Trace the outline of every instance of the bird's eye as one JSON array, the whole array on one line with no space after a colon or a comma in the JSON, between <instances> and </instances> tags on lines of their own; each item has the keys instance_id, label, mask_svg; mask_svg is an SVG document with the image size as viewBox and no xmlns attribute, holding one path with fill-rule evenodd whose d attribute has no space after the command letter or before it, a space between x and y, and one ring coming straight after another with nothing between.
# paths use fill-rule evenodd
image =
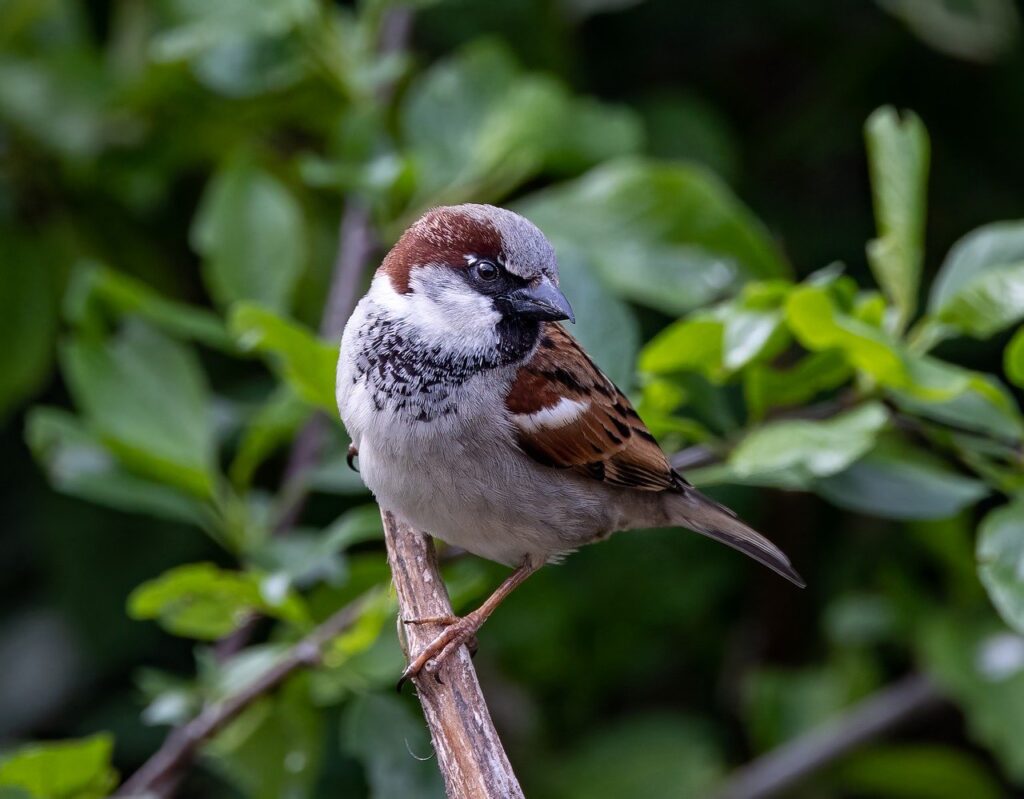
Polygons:
<instances>
[{"instance_id":1,"label":"bird's eye","mask_svg":"<svg viewBox=\"0 0 1024 799\"><path fill-rule=\"evenodd\" d=\"M490 260L480 260L474 263L473 267L478 278L484 281L489 282L493 281L499 277L501 271L499 266Z\"/></svg>"}]
</instances>

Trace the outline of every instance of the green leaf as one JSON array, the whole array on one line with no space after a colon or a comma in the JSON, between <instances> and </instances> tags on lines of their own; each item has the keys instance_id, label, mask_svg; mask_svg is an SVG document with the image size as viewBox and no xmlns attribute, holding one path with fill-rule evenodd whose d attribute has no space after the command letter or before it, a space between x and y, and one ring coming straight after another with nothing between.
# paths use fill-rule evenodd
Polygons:
<instances>
[{"instance_id":1,"label":"green leaf","mask_svg":"<svg viewBox=\"0 0 1024 799\"><path fill-rule=\"evenodd\" d=\"M982 522L978 533L977 554L979 575L993 603L1007 624L1024 635L1024 499L1019 499L989 513Z\"/></svg>"},{"instance_id":2,"label":"green leaf","mask_svg":"<svg viewBox=\"0 0 1024 799\"><path fill-rule=\"evenodd\" d=\"M914 387L911 391L890 390L888 394L902 410L958 428L992 434L1003 439L1016 440L1024 433L1024 422L1013 396L1000 382L991 376L973 371L926 356L911 356L907 360Z\"/></svg>"},{"instance_id":3,"label":"green leaf","mask_svg":"<svg viewBox=\"0 0 1024 799\"><path fill-rule=\"evenodd\" d=\"M760 420L769 409L797 406L809 401L822 392L837 388L847 382L852 374L852 370L840 352L833 350L810 353L789 369L779 370L767 364L752 364L743 374L745 399L751 416Z\"/></svg>"},{"instance_id":4,"label":"green leaf","mask_svg":"<svg viewBox=\"0 0 1024 799\"><path fill-rule=\"evenodd\" d=\"M117 783L117 772L110 766L114 740L108 735L96 735L83 739L25 746L5 756L0 764L0 791L6 788L21 788L37 799L100 799L107 796Z\"/></svg>"},{"instance_id":5,"label":"green leaf","mask_svg":"<svg viewBox=\"0 0 1024 799\"><path fill-rule=\"evenodd\" d=\"M337 448L320 463L311 473L309 477L309 485L311 490L332 494L347 496L358 496L367 494L368 490L357 472L350 468L347 462L347 445Z\"/></svg>"},{"instance_id":6,"label":"green leaf","mask_svg":"<svg viewBox=\"0 0 1024 799\"><path fill-rule=\"evenodd\" d=\"M978 337L986 337L1024 318L1024 221L995 222L974 230L958 241L951 249L934 282L929 301L929 313L941 322L961 332Z\"/></svg>"},{"instance_id":7,"label":"green leaf","mask_svg":"<svg viewBox=\"0 0 1024 799\"><path fill-rule=\"evenodd\" d=\"M151 57L160 60L173 60L193 57L228 39L245 36L283 35L301 24L313 21L316 16L316 6L314 0L272 0L253 6L245 0L222 0L214 5L200 0L175 0L168 9L170 20L175 25L165 28L151 43Z\"/></svg>"},{"instance_id":8,"label":"green leaf","mask_svg":"<svg viewBox=\"0 0 1024 799\"><path fill-rule=\"evenodd\" d=\"M1020 17L1014 0L960 0L956 2L921 2L917 0L876 0L878 5L904 22L909 30L925 43L940 52L969 61L990 62L1012 49L1019 35Z\"/></svg>"},{"instance_id":9,"label":"green leaf","mask_svg":"<svg viewBox=\"0 0 1024 799\"><path fill-rule=\"evenodd\" d=\"M323 715L310 702L307 674L289 680L281 690L271 697L265 697L249 708L212 740L203 751L205 762L232 783L247 797L254 799L309 799L315 795L314 790L320 775L324 753L325 727Z\"/></svg>"},{"instance_id":10,"label":"green leaf","mask_svg":"<svg viewBox=\"0 0 1024 799\"><path fill-rule=\"evenodd\" d=\"M849 677L830 664L821 667L800 669L763 668L752 672L743 686L743 709L747 728L757 750L769 750L803 733L822 726L842 711L853 698Z\"/></svg>"},{"instance_id":11,"label":"green leaf","mask_svg":"<svg viewBox=\"0 0 1024 799\"><path fill-rule=\"evenodd\" d=\"M875 111L866 122L865 131L878 238L868 244L867 253L870 266L880 286L896 307L898 314L896 328L901 331L914 315L923 259L927 182L930 153L930 142L924 125L914 113L904 112L902 120L894 108L887 106Z\"/></svg>"},{"instance_id":12,"label":"green leaf","mask_svg":"<svg viewBox=\"0 0 1024 799\"><path fill-rule=\"evenodd\" d=\"M619 799L623 797L692 797L710 795L711 789L724 772L721 754L714 745L714 736L702 723L684 717L664 714L653 714L625 720L591 734L552 761L546 769L545 796L560 799Z\"/></svg>"},{"instance_id":13,"label":"green leaf","mask_svg":"<svg viewBox=\"0 0 1024 799\"><path fill-rule=\"evenodd\" d=\"M742 479L792 487L803 487L816 478L835 474L845 469L872 448L878 434L888 422L888 411L879 403L868 403L825 421L798 420L771 422L755 429L745 436L732 453L728 463L735 475Z\"/></svg>"},{"instance_id":14,"label":"green leaf","mask_svg":"<svg viewBox=\"0 0 1024 799\"><path fill-rule=\"evenodd\" d=\"M205 378L192 352L140 323L130 323L111 341L102 342L82 337L74 338L61 349L65 376L89 426L98 433L105 445L130 469L204 497L212 495L216 477L210 403Z\"/></svg>"},{"instance_id":15,"label":"green leaf","mask_svg":"<svg viewBox=\"0 0 1024 799\"><path fill-rule=\"evenodd\" d=\"M299 399L289 385L281 385L253 415L246 426L229 470L232 483L237 486L248 486L256 470L277 448L291 440L300 426L309 416L309 407Z\"/></svg>"},{"instance_id":16,"label":"green leaf","mask_svg":"<svg viewBox=\"0 0 1024 799\"><path fill-rule=\"evenodd\" d=\"M998 799L1004 795L1001 785L975 757L950 747L933 745L903 744L874 747L848 755L834 771L836 784L842 786L842 790L860 796L875 796L887 799L962 799L967 796L976 799Z\"/></svg>"},{"instance_id":17,"label":"green leaf","mask_svg":"<svg viewBox=\"0 0 1024 799\"><path fill-rule=\"evenodd\" d=\"M166 299L145 283L92 262L80 262L73 271L64 299L65 316L74 324L82 325L101 308L113 312L118 316L137 316L175 337L195 341L232 354L237 350L220 317L210 311L183 303Z\"/></svg>"},{"instance_id":18,"label":"green leaf","mask_svg":"<svg viewBox=\"0 0 1024 799\"><path fill-rule=\"evenodd\" d=\"M207 522L207 513L202 503L173 487L126 472L94 433L90 432L79 419L61 409L38 407L30 411L26 424L26 440L35 458L42 466L55 489L75 497L130 512L137 512L171 520L202 526Z\"/></svg>"},{"instance_id":19,"label":"green leaf","mask_svg":"<svg viewBox=\"0 0 1024 799\"><path fill-rule=\"evenodd\" d=\"M565 170L579 170L606 159L638 150L643 133L639 122L631 112L571 97L563 85L546 76L522 72L506 49L491 41L471 46L432 67L410 86L401 108L400 122L417 167L416 205L473 200L494 202L550 164Z\"/></svg>"},{"instance_id":20,"label":"green leaf","mask_svg":"<svg viewBox=\"0 0 1024 799\"><path fill-rule=\"evenodd\" d=\"M739 173L740 145L736 133L726 116L708 102L696 95L659 90L654 94L640 99L639 108L644 117L648 141L647 152L660 159L692 161L703 164L733 185Z\"/></svg>"},{"instance_id":21,"label":"green leaf","mask_svg":"<svg viewBox=\"0 0 1024 799\"><path fill-rule=\"evenodd\" d=\"M909 386L910 378L905 359L891 339L882 331L841 312L833 300L828 287L817 285L804 285L794 290L786 302L786 316L793 333L803 346L812 351L840 350L855 368L869 375L884 385Z\"/></svg>"},{"instance_id":22,"label":"green leaf","mask_svg":"<svg viewBox=\"0 0 1024 799\"><path fill-rule=\"evenodd\" d=\"M970 736L979 743L989 748L1002 764L1011 780L1018 783L1024 781L1024 749L1020 745L1020 719L1024 717L1024 639L993 622L951 617L947 615L925 620L919 642L928 671L945 693L956 700L965 715Z\"/></svg>"},{"instance_id":23,"label":"green leaf","mask_svg":"<svg viewBox=\"0 0 1024 799\"><path fill-rule=\"evenodd\" d=\"M349 510L323 531L309 532L300 530L292 531L286 536L273 536L251 554L253 562L268 573L285 575L290 584L304 587L321 579L335 585L342 585L347 575L344 551L355 544L382 539L383 531L380 513L376 505L371 504Z\"/></svg>"},{"instance_id":24,"label":"green leaf","mask_svg":"<svg viewBox=\"0 0 1024 799\"><path fill-rule=\"evenodd\" d=\"M330 669L337 669L347 663L366 654L379 640L383 632L393 621L397 608L397 601L386 585L378 585L366 593L359 618L350 628L330 642L324 653L322 661L324 666Z\"/></svg>"},{"instance_id":25,"label":"green leaf","mask_svg":"<svg viewBox=\"0 0 1024 799\"><path fill-rule=\"evenodd\" d=\"M294 288L306 264L305 230L301 207L288 188L270 174L239 159L214 175L203 197L191 231L192 246L203 256L204 278L213 297L224 306L239 300L253 300L277 312L288 311Z\"/></svg>"},{"instance_id":26,"label":"green leaf","mask_svg":"<svg viewBox=\"0 0 1024 799\"><path fill-rule=\"evenodd\" d=\"M668 375L683 371L694 371L703 374L711 380L720 380L724 378L723 361L723 323L704 313L675 322L655 336L642 350L638 364L640 371L655 375Z\"/></svg>"},{"instance_id":27,"label":"green leaf","mask_svg":"<svg viewBox=\"0 0 1024 799\"><path fill-rule=\"evenodd\" d=\"M892 641L901 634L895 603L882 593L844 593L829 602L823 615L824 628L828 640L835 645L847 647L873 647Z\"/></svg>"},{"instance_id":28,"label":"green leaf","mask_svg":"<svg viewBox=\"0 0 1024 799\"><path fill-rule=\"evenodd\" d=\"M958 240L950 250L937 275L931 289L928 305L929 313L939 315L960 293L990 270L998 270L1024 261L1024 220L995 222L975 229Z\"/></svg>"},{"instance_id":29,"label":"green leaf","mask_svg":"<svg viewBox=\"0 0 1024 799\"><path fill-rule=\"evenodd\" d=\"M832 286L808 283L797 288L789 296L786 303L787 321L796 338L805 347L814 352L840 351L851 365L883 386L904 393L907 397L936 405L951 400L968 391L980 392L996 405L1006 405L1005 398L1000 399L998 390L977 373L947 364L927 356L913 355L891 336L875 326L841 310L842 293ZM1010 402L1006 410L1013 409Z\"/></svg>"},{"instance_id":30,"label":"green leaf","mask_svg":"<svg viewBox=\"0 0 1024 799\"><path fill-rule=\"evenodd\" d=\"M273 579L257 573L224 571L212 564L200 563L177 567L135 589L128 599L128 614L135 619L157 619L171 634L203 640L216 640L233 631L252 614L258 612L303 628L309 621L308 612L301 598L292 591L287 580Z\"/></svg>"},{"instance_id":31,"label":"green leaf","mask_svg":"<svg viewBox=\"0 0 1024 799\"><path fill-rule=\"evenodd\" d=\"M348 706L343 719L342 746L362 761L373 799L441 799L445 796L444 787L432 755L432 748L424 725L407 705L394 696L370 694L358 697Z\"/></svg>"},{"instance_id":32,"label":"green leaf","mask_svg":"<svg viewBox=\"0 0 1024 799\"><path fill-rule=\"evenodd\" d=\"M11 56L6 47L0 61L0 116L10 128L20 132L36 146L48 150L69 161L81 161L96 156L113 136L115 126L106 114L110 86L104 81L99 59L79 58L18 59ZM121 124L131 122L130 118L121 120Z\"/></svg>"},{"instance_id":33,"label":"green leaf","mask_svg":"<svg viewBox=\"0 0 1024 799\"><path fill-rule=\"evenodd\" d=\"M298 395L307 402L333 415L337 412L335 396L335 375L338 356L337 345L320 341L312 332L295 322L277 315L269 309L250 303L239 303L231 313L229 327L242 349L270 355L271 362Z\"/></svg>"},{"instance_id":34,"label":"green leaf","mask_svg":"<svg viewBox=\"0 0 1024 799\"><path fill-rule=\"evenodd\" d=\"M367 504L349 510L324 530L322 534L332 547L339 549L344 549L357 544L381 539L383 535L383 527L379 509L376 504Z\"/></svg>"},{"instance_id":35,"label":"green leaf","mask_svg":"<svg viewBox=\"0 0 1024 799\"><path fill-rule=\"evenodd\" d=\"M306 588L319 582L325 582L333 586L342 586L347 576L346 560L341 549L318 532L292 529L284 536L272 536L251 552L249 558L253 564L269 574L283 577L289 584L298 588Z\"/></svg>"},{"instance_id":36,"label":"green leaf","mask_svg":"<svg viewBox=\"0 0 1024 799\"><path fill-rule=\"evenodd\" d=\"M783 314L777 310L759 310L738 308L725 311L723 322L723 367L730 372L737 371L760 356L779 329Z\"/></svg>"},{"instance_id":37,"label":"green leaf","mask_svg":"<svg viewBox=\"0 0 1024 799\"><path fill-rule=\"evenodd\" d=\"M657 335L644 349L640 363L641 370L653 374L670 374L682 371L697 371L714 382L720 382L753 361L769 357L785 347L788 339L782 328L782 305L792 285L782 280L748 284L739 297L706 310L697 312L671 325Z\"/></svg>"},{"instance_id":38,"label":"green leaf","mask_svg":"<svg viewBox=\"0 0 1024 799\"><path fill-rule=\"evenodd\" d=\"M1004 352L1004 367L1008 378L1015 385L1024 387L1024 327L1016 332Z\"/></svg>"},{"instance_id":39,"label":"green leaf","mask_svg":"<svg viewBox=\"0 0 1024 799\"><path fill-rule=\"evenodd\" d=\"M548 123L548 133L557 132L557 136L550 146L546 161L551 171L563 174L576 174L592 166L613 158L640 152L643 144L644 134L642 122L631 108L625 105L612 105L587 97L571 97L564 107L561 129L552 132L550 119Z\"/></svg>"},{"instance_id":40,"label":"green leaf","mask_svg":"<svg viewBox=\"0 0 1024 799\"><path fill-rule=\"evenodd\" d=\"M557 245L570 244L587 253L606 284L623 297L676 315L710 303L750 279L784 276L789 269L763 226L713 174L696 165L660 163L638 159L621 159L608 162L577 179L531 195L516 204L516 209L536 223Z\"/></svg>"},{"instance_id":41,"label":"green leaf","mask_svg":"<svg viewBox=\"0 0 1024 799\"><path fill-rule=\"evenodd\" d=\"M13 346L5 346L0 353L0 424L12 409L39 389L50 373L57 323L55 297L56 289L53 268L48 259L52 254L28 243L8 230L0 230L0 324L0 340L11 342Z\"/></svg>"},{"instance_id":42,"label":"green leaf","mask_svg":"<svg viewBox=\"0 0 1024 799\"><path fill-rule=\"evenodd\" d=\"M609 292L595 276L593 266L579 249L564 247L558 250L560 286L570 301L577 314L577 321L571 331L602 370L621 388L628 391L633 382L636 356L640 343L640 333L636 318L630 307Z\"/></svg>"},{"instance_id":43,"label":"green leaf","mask_svg":"<svg viewBox=\"0 0 1024 799\"><path fill-rule=\"evenodd\" d=\"M248 97L288 87L301 78L308 63L303 57L306 52L292 32L316 22L317 8L313 0L268 0L254 6L243 0L223 0L217 3L205 3L194 0L177 0L164 10L173 25L160 28L150 43L149 56L156 62L187 60L200 81L214 90L231 97Z\"/></svg>"},{"instance_id":44,"label":"green leaf","mask_svg":"<svg viewBox=\"0 0 1024 799\"><path fill-rule=\"evenodd\" d=\"M883 440L874 450L843 472L817 480L814 490L837 506L850 510L893 519L941 519L950 517L987 495L990 491L982 482L961 475L953 471L941 461L921 451L893 441Z\"/></svg>"},{"instance_id":45,"label":"green leaf","mask_svg":"<svg viewBox=\"0 0 1024 799\"><path fill-rule=\"evenodd\" d=\"M982 338L987 337L1024 319L1024 260L1017 264L989 270L971 282L959 292L942 308L940 317L941 321L971 335Z\"/></svg>"}]
</instances>

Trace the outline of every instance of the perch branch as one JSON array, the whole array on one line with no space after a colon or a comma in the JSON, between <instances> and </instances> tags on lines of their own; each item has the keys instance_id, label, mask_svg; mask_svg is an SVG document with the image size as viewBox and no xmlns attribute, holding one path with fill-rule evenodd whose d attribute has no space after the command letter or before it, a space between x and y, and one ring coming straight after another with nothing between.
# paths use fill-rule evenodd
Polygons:
<instances>
[{"instance_id":1,"label":"perch branch","mask_svg":"<svg viewBox=\"0 0 1024 799\"><path fill-rule=\"evenodd\" d=\"M324 645L342 633L356 621L364 603L358 600L338 611L284 653L281 659L254 680L222 701L207 706L193 719L170 733L158 751L122 785L115 796L167 796L173 793L182 774L190 767L202 743L210 739L241 714L252 702L274 690L299 668L318 665Z\"/></svg>"},{"instance_id":2,"label":"perch branch","mask_svg":"<svg viewBox=\"0 0 1024 799\"><path fill-rule=\"evenodd\" d=\"M714 795L714 799L765 799L791 788L805 778L870 740L890 731L914 717L939 707L944 700L930 680L922 675L911 675L866 698L839 717L802 735L742 767Z\"/></svg>"},{"instance_id":3,"label":"perch branch","mask_svg":"<svg viewBox=\"0 0 1024 799\"><path fill-rule=\"evenodd\" d=\"M523 794L495 729L469 654L464 646L443 662L435 676L425 674L413 679L430 731L449 799L516 799ZM447 591L439 571L433 544L429 537L397 521L389 511L382 513L389 562L399 603L400 618L422 618L451 616L453 611ZM422 650L442 629L436 625L403 625L399 620L400 635L404 635L408 654Z\"/></svg>"}]
</instances>

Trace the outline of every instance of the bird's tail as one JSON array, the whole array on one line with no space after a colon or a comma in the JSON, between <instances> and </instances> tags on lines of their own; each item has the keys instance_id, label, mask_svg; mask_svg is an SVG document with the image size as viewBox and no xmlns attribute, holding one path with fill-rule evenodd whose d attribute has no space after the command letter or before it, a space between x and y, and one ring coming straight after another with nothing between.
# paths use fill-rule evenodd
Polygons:
<instances>
[{"instance_id":1,"label":"bird's tail","mask_svg":"<svg viewBox=\"0 0 1024 799\"><path fill-rule=\"evenodd\" d=\"M802 588L807 584L792 566L787 556L768 539L741 521L731 510L709 498L688 484L682 484L679 491L671 496L669 510L673 522L721 542L751 557Z\"/></svg>"}]
</instances>

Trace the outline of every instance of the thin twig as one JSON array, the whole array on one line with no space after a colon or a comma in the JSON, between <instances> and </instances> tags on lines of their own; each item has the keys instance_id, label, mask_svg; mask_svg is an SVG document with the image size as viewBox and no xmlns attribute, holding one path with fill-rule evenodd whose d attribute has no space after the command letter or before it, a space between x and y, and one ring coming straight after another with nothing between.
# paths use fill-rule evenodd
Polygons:
<instances>
[{"instance_id":1,"label":"thin twig","mask_svg":"<svg viewBox=\"0 0 1024 799\"><path fill-rule=\"evenodd\" d=\"M363 198L353 195L347 198L338 231L338 249L319 330L321 338L331 341L338 341L355 306L366 268L377 246L369 208ZM319 462L330 433L331 421L322 412L316 412L300 430L291 446L281 482L282 501L273 526L274 535L286 534L298 523L309 496L308 477ZM403 51L407 47L411 31L412 13L409 8L398 6L390 8L382 21L378 51L383 56ZM218 660L225 660L244 648L259 621L259 617L252 617L216 645L215 654ZM385 84L377 91L377 102L386 103L394 90L392 84Z\"/></svg>"},{"instance_id":2,"label":"thin twig","mask_svg":"<svg viewBox=\"0 0 1024 799\"><path fill-rule=\"evenodd\" d=\"M523 794L494 726L469 654L464 646L441 664L435 676L425 674L413 679L430 731L439 766L445 781L448 799L518 799ZM432 541L428 536L398 522L390 512L382 511L389 562L399 602L400 618L422 619L452 616L453 611L447 591L439 571ZM400 635L404 635L409 653L420 652L443 629L435 624L403 625L399 620Z\"/></svg>"},{"instance_id":3,"label":"thin twig","mask_svg":"<svg viewBox=\"0 0 1024 799\"><path fill-rule=\"evenodd\" d=\"M338 341L356 304L365 270L377 246L369 207L364 198L352 194L347 198L339 225L337 254L319 331L321 338L331 341ZM308 490L305 482L311 469L318 463L329 432L328 420L318 412L302 429L294 442L285 471L283 483L288 499L278 515L274 533L283 533L295 526L308 497ZM408 45L412 27L412 10L406 7L396 6L389 9L381 23L378 52L383 57L404 51ZM388 103L395 87L387 82L378 89L375 100L382 104Z\"/></svg>"},{"instance_id":4,"label":"thin twig","mask_svg":"<svg viewBox=\"0 0 1024 799\"><path fill-rule=\"evenodd\" d=\"M367 264L376 246L369 209L361 198L353 197L348 200L339 225L339 244L332 280L322 318L320 332L322 338L333 341L341 336L345 325L357 301L361 280Z\"/></svg>"},{"instance_id":5,"label":"thin twig","mask_svg":"<svg viewBox=\"0 0 1024 799\"><path fill-rule=\"evenodd\" d=\"M940 707L945 701L930 679L922 675L911 675L866 698L835 719L798 737L737 770L714 795L714 799L766 799L792 787L813 773L867 742L891 731L915 717Z\"/></svg>"},{"instance_id":6,"label":"thin twig","mask_svg":"<svg viewBox=\"0 0 1024 799\"><path fill-rule=\"evenodd\" d=\"M284 653L280 660L249 684L220 702L209 705L191 721L175 729L166 739L158 751L122 785L115 796L166 796L172 791L180 777L191 765L201 744L211 738L237 717L255 700L273 691L298 669L318 664L325 645L343 632L356 621L364 603L359 599L338 611Z\"/></svg>"}]
</instances>

